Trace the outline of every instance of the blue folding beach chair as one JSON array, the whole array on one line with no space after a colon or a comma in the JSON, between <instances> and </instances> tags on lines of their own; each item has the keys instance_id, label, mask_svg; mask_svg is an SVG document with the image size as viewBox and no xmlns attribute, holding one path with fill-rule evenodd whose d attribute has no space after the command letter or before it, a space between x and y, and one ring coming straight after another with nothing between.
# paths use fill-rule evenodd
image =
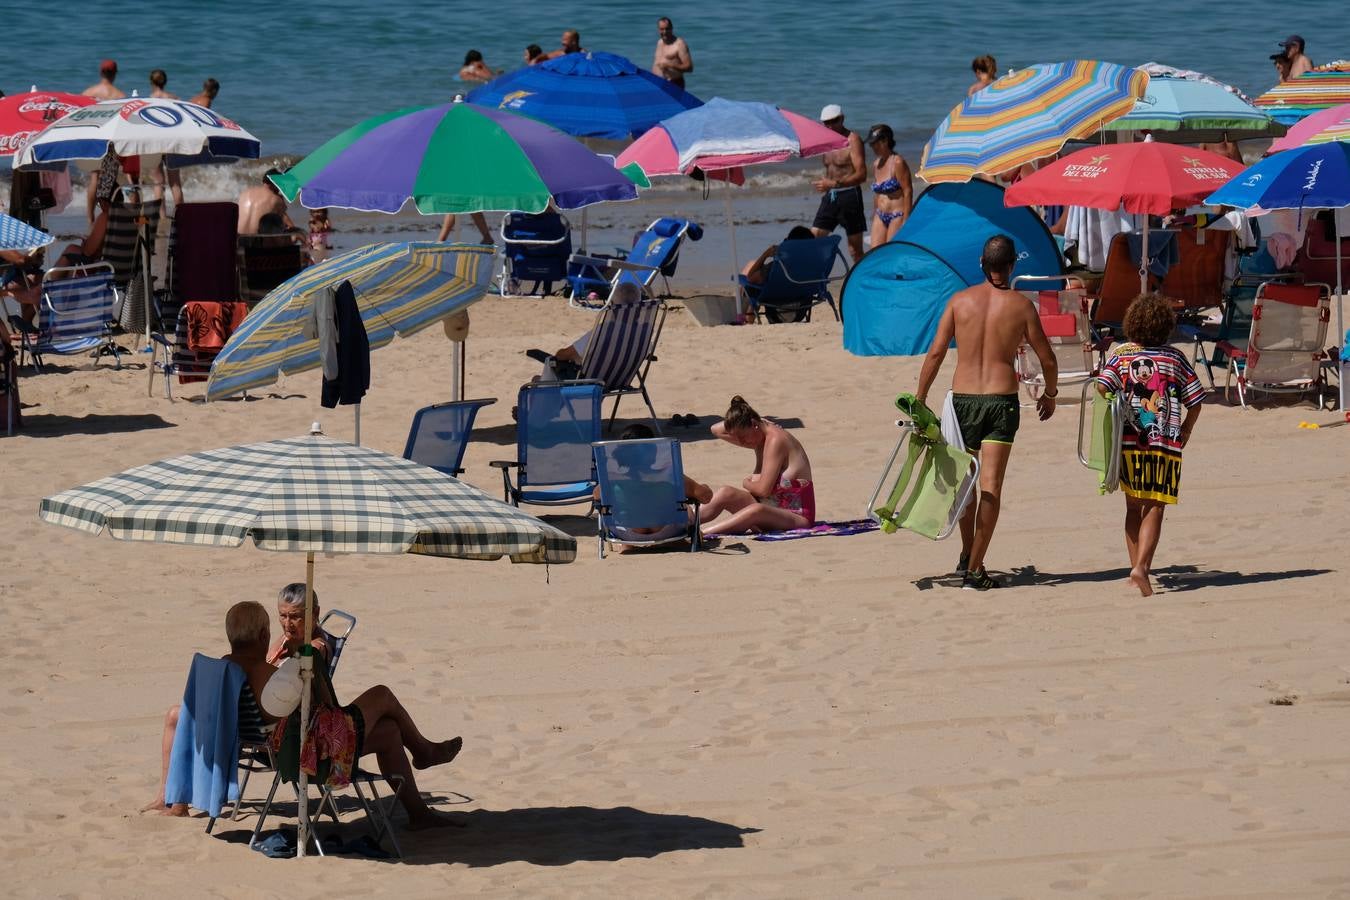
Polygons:
<instances>
[{"instance_id":1,"label":"blue folding beach chair","mask_svg":"<svg viewBox=\"0 0 1350 900\"><path fill-rule=\"evenodd\" d=\"M836 259L847 263L839 249L840 238L837 234L811 239L786 240L779 244L764 281L754 285L739 275L740 287L756 314L774 323L809 321L812 307L819 303L828 303L838 322L840 314L828 286Z\"/></svg>"},{"instance_id":2,"label":"blue folding beach chair","mask_svg":"<svg viewBox=\"0 0 1350 900\"><path fill-rule=\"evenodd\" d=\"M517 458L513 461L492 461L491 466L502 470L505 500L517 506L524 502L535 505L567 505L585 502L593 507L595 483L591 445L600 439L603 386L599 381L544 381L528 383L520 388L517 407ZM514 484L509 473L511 469L518 470Z\"/></svg>"},{"instance_id":3,"label":"blue folding beach chair","mask_svg":"<svg viewBox=\"0 0 1350 900\"><path fill-rule=\"evenodd\" d=\"M111 329L115 322L115 308L119 295L113 280L113 267L106 263L97 263L83 266L56 268L47 271L37 329L20 320L14 323L20 328L20 365L25 354L31 356L38 374L42 372L44 355L48 353L65 354L90 353L97 360L108 353L114 356L116 369L120 369L120 350L112 340Z\"/></svg>"},{"instance_id":4,"label":"blue folding beach chair","mask_svg":"<svg viewBox=\"0 0 1350 900\"><path fill-rule=\"evenodd\" d=\"M622 396L639 393L647 406L654 429L660 434L659 424L645 382L651 364L657 360L655 353L668 310L663 300L646 297L635 283L625 282L618 285L600 312L599 320L588 336L581 364L579 378L599 381L603 386L605 397L615 397L608 427L612 428Z\"/></svg>"},{"instance_id":5,"label":"blue folding beach chair","mask_svg":"<svg viewBox=\"0 0 1350 900\"><path fill-rule=\"evenodd\" d=\"M567 281L572 248L570 225L560 213L551 210L537 214L511 212L504 216L500 230L503 247L503 259L499 289L502 296L547 296L553 292L553 283ZM528 290L523 290L525 282L533 282Z\"/></svg>"},{"instance_id":6,"label":"blue folding beach chair","mask_svg":"<svg viewBox=\"0 0 1350 900\"><path fill-rule=\"evenodd\" d=\"M462 463L475 418L481 408L496 403L496 398L448 402L425 407L415 414L403 453L404 458L457 478L464 471Z\"/></svg>"},{"instance_id":7,"label":"blue folding beach chair","mask_svg":"<svg viewBox=\"0 0 1350 900\"><path fill-rule=\"evenodd\" d=\"M632 249L616 257L577 255L571 257L568 269L573 305L583 305L590 293L595 293L600 300L607 298L616 284L628 282L636 284L649 294L655 294L651 287L657 276L661 276L665 287L661 296L670 296L669 278L675 274L681 248L686 238L695 241L700 240L703 233L700 224L681 218L665 217L653 221L639 236Z\"/></svg>"},{"instance_id":8,"label":"blue folding beach chair","mask_svg":"<svg viewBox=\"0 0 1350 900\"><path fill-rule=\"evenodd\" d=\"M597 442L592 445L599 492L598 514L598 550L600 558L604 559L606 543L640 547L648 547L688 540L691 552L701 549L697 500L686 496L679 441L668 438Z\"/></svg>"}]
</instances>

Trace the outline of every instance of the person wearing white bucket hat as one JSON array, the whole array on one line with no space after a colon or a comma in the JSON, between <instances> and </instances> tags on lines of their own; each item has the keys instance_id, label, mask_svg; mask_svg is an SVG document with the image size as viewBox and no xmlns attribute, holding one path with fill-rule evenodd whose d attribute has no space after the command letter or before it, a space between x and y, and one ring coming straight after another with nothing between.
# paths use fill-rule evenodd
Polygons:
<instances>
[{"instance_id":1,"label":"person wearing white bucket hat","mask_svg":"<svg viewBox=\"0 0 1350 900\"><path fill-rule=\"evenodd\" d=\"M863 255L863 234L867 227L867 222L860 185L866 180L867 170L862 142L859 136L844 126L844 113L840 105L831 103L823 107L820 114L822 124L847 138L847 147L822 155L826 177L813 182L815 189L823 195L812 223L812 233L818 237L826 236L842 225L846 234L851 257L855 265Z\"/></svg>"}]
</instances>

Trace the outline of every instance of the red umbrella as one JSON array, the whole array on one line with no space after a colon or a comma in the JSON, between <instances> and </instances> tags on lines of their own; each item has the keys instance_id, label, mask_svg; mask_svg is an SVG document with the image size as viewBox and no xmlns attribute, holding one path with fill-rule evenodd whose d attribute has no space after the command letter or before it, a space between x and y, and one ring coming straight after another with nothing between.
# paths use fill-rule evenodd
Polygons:
<instances>
[{"instance_id":1,"label":"red umbrella","mask_svg":"<svg viewBox=\"0 0 1350 900\"><path fill-rule=\"evenodd\" d=\"M1114 210L1123 206L1126 213L1162 215L1200 202L1246 169L1245 165L1222 156L1186 146L1147 141L1137 143L1099 146L1080 150L1054 162L1012 185L1005 193L1005 206L1055 204ZM1145 286L1143 259L1147 259L1148 228L1144 229L1141 262L1141 287Z\"/></svg>"},{"instance_id":2,"label":"red umbrella","mask_svg":"<svg viewBox=\"0 0 1350 900\"><path fill-rule=\"evenodd\" d=\"M76 109L96 102L94 98L80 95L57 92L34 91L0 98L0 157L11 156L17 152L25 141L51 124Z\"/></svg>"}]
</instances>

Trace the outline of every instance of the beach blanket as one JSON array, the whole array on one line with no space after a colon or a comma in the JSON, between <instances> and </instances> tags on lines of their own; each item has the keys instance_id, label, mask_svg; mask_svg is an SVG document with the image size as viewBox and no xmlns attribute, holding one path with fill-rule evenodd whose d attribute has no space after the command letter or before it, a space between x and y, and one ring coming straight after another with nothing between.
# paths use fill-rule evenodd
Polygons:
<instances>
[{"instance_id":1,"label":"beach blanket","mask_svg":"<svg viewBox=\"0 0 1350 900\"><path fill-rule=\"evenodd\" d=\"M878 530L881 526L873 519L856 519L832 522L818 522L814 526L778 532L770 532L755 534L753 539L759 541L784 541L823 536L844 536L864 533Z\"/></svg>"}]
</instances>

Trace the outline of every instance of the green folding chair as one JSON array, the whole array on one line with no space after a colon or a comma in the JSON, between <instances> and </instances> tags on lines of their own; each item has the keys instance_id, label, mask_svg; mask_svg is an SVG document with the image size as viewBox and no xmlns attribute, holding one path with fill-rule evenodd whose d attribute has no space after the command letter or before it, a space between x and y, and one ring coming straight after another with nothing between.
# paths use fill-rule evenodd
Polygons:
<instances>
[{"instance_id":1,"label":"green folding chair","mask_svg":"<svg viewBox=\"0 0 1350 900\"><path fill-rule=\"evenodd\" d=\"M869 501L866 514L879 523L884 532L891 533L902 528L933 540L945 540L956 528L961 515L979 483L979 463L976 457L947 443L942 437L937 416L911 394L900 394L895 404L911 421L897 420L901 434ZM887 483L893 485L883 504L878 506L878 500Z\"/></svg>"},{"instance_id":2,"label":"green folding chair","mask_svg":"<svg viewBox=\"0 0 1350 900\"><path fill-rule=\"evenodd\" d=\"M1105 396L1095 389L1097 383L1094 379L1084 383L1079 415L1077 454L1081 464L1098 474L1098 489L1101 494L1112 494L1119 488L1122 453L1123 428L1129 413L1128 401L1124 394L1112 394ZM1089 439L1085 448L1085 435Z\"/></svg>"}]
</instances>

